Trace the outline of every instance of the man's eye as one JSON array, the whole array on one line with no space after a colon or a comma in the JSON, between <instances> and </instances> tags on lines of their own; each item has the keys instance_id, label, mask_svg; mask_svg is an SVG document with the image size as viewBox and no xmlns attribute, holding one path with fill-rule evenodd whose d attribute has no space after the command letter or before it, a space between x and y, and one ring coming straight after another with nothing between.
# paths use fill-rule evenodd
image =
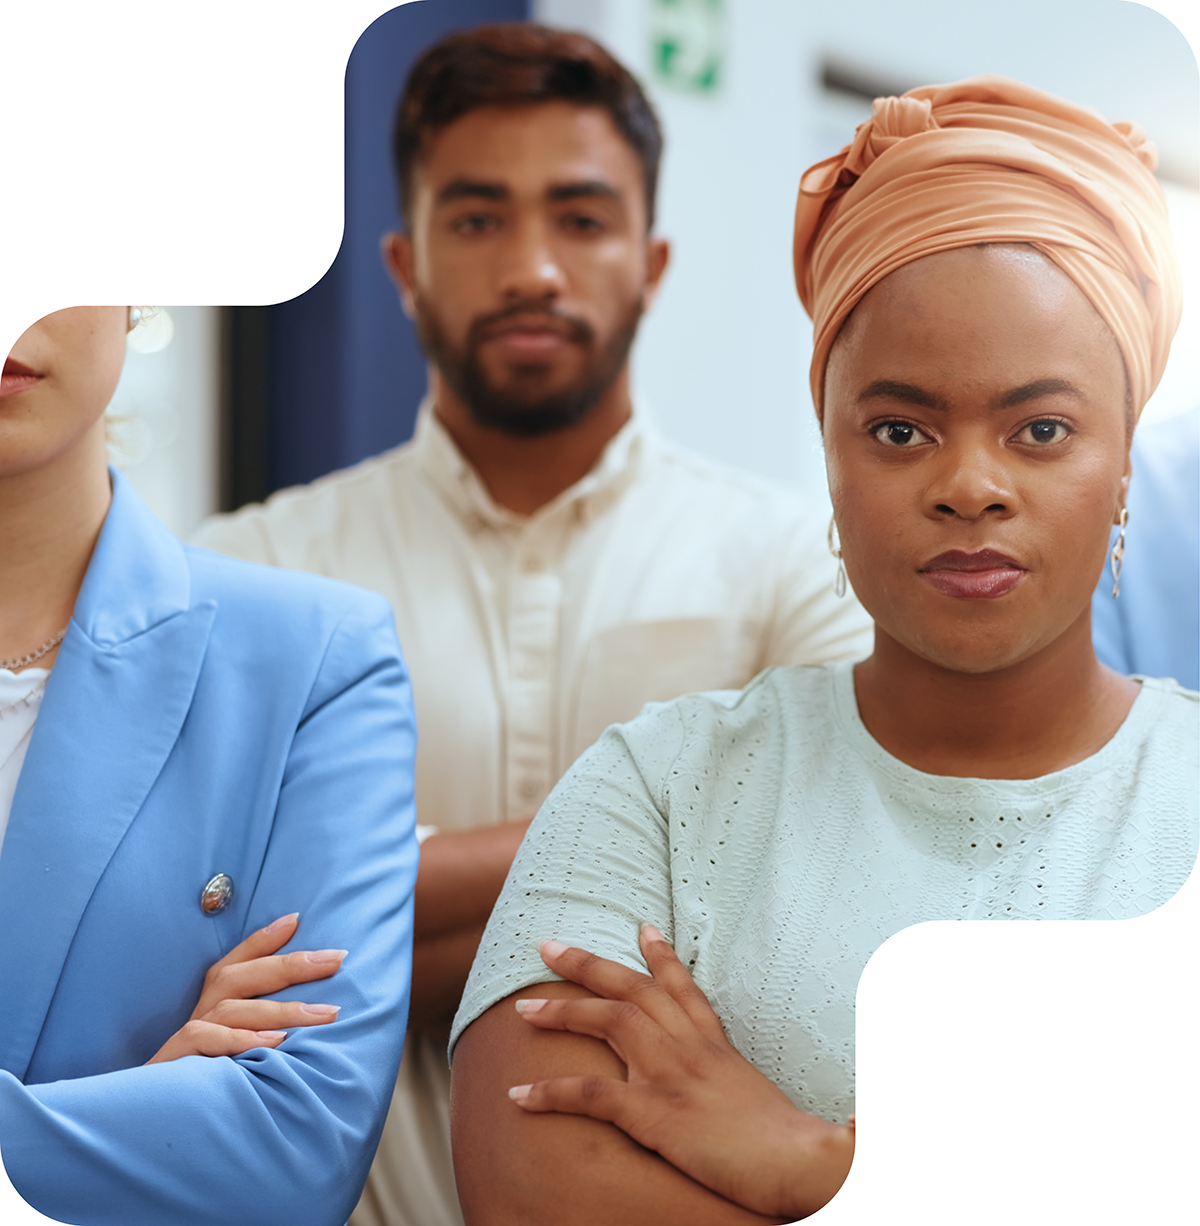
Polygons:
<instances>
[{"instance_id":1,"label":"man's eye","mask_svg":"<svg viewBox=\"0 0 1200 1226\"><path fill-rule=\"evenodd\" d=\"M594 217L580 214L572 214L564 217L564 223L567 228L579 233L590 234L601 232L604 228L602 223Z\"/></svg>"},{"instance_id":2,"label":"man's eye","mask_svg":"<svg viewBox=\"0 0 1200 1226\"><path fill-rule=\"evenodd\" d=\"M1059 442L1066 438L1071 431L1061 422L1053 420L1042 420L1031 423L1023 428L1018 435L1019 441L1036 445L1045 445Z\"/></svg>"},{"instance_id":3,"label":"man's eye","mask_svg":"<svg viewBox=\"0 0 1200 1226\"><path fill-rule=\"evenodd\" d=\"M910 423L901 421L884 422L873 430L873 434L879 441L891 446L901 448L910 448L929 441L928 437Z\"/></svg>"},{"instance_id":4,"label":"man's eye","mask_svg":"<svg viewBox=\"0 0 1200 1226\"><path fill-rule=\"evenodd\" d=\"M497 219L491 215L481 214L471 214L455 219L452 225L453 230L459 233L470 234L483 232L494 227L497 223Z\"/></svg>"}]
</instances>

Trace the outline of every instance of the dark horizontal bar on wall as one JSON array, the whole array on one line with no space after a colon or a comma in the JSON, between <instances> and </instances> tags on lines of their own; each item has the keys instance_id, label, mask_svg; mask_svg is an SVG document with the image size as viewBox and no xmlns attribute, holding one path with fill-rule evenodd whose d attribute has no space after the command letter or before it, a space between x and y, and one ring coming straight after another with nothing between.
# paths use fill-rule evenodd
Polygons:
<instances>
[{"instance_id":1,"label":"dark horizontal bar on wall","mask_svg":"<svg viewBox=\"0 0 1200 1226\"><path fill-rule=\"evenodd\" d=\"M820 64L820 82L823 89L832 92L840 93L871 102L876 98L900 95L920 83L905 83L868 67L853 64L827 56Z\"/></svg>"}]
</instances>

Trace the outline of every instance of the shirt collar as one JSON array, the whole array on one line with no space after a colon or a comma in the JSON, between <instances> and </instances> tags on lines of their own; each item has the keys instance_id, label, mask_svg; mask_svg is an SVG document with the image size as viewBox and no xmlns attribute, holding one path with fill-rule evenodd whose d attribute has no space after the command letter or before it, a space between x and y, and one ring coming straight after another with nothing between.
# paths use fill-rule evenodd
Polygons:
<instances>
[{"instance_id":1,"label":"shirt collar","mask_svg":"<svg viewBox=\"0 0 1200 1226\"><path fill-rule=\"evenodd\" d=\"M532 515L521 515L495 503L477 472L460 452L449 433L433 412L431 400L427 395L418 412L413 444L419 462L430 480L469 527L520 528L567 512L586 524L620 495L636 474L650 441L650 427L635 403L630 418L606 446L595 466L582 478Z\"/></svg>"}]
</instances>

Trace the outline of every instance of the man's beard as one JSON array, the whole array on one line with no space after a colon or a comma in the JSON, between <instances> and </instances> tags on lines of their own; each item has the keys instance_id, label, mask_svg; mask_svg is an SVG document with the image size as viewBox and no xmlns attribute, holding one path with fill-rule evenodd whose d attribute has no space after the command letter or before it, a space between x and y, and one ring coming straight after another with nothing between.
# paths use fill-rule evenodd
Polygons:
<instances>
[{"instance_id":1,"label":"man's beard","mask_svg":"<svg viewBox=\"0 0 1200 1226\"><path fill-rule=\"evenodd\" d=\"M562 313L539 302L521 302L473 321L461 350L450 341L430 304L419 297L415 304L416 329L423 350L478 425L521 437L533 437L564 429L586 417L621 372L627 360L642 312L640 297L632 304L606 343L597 350L595 331L586 321ZM520 391L520 367L507 389L493 386L477 357L488 330L505 319L518 315L525 317L547 316L568 327L569 341L584 348L588 360L576 383L548 394ZM539 363L529 362L529 377L536 380Z\"/></svg>"}]
</instances>

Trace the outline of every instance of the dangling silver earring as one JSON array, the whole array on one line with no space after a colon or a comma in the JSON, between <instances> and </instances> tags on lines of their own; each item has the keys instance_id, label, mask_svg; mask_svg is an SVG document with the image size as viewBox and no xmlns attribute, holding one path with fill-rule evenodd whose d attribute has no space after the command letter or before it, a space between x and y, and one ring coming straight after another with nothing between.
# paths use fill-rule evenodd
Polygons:
<instances>
[{"instance_id":1,"label":"dangling silver earring","mask_svg":"<svg viewBox=\"0 0 1200 1226\"><path fill-rule=\"evenodd\" d=\"M835 519L831 518L827 536L829 551L839 562L834 584L835 595L840 598L845 596L847 589L847 578L839 540L837 536Z\"/></svg>"},{"instance_id":2,"label":"dangling silver earring","mask_svg":"<svg viewBox=\"0 0 1200 1226\"><path fill-rule=\"evenodd\" d=\"M1119 531L1117 540L1111 549L1110 562L1113 579L1112 597L1115 599L1119 597L1120 585L1120 578L1123 566L1123 560L1125 549L1126 528L1128 521L1128 508L1122 507L1119 518Z\"/></svg>"},{"instance_id":3,"label":"dangling silver earring","mask_svg":"<svg viewBox=\"0 0 1200 1226\"><path fill-rule=\"evenodd\" d=\"M128 309L128 330L131 331L140 324L143 314L141 308L131 305Z\"/></svg>"}]
</instances>

